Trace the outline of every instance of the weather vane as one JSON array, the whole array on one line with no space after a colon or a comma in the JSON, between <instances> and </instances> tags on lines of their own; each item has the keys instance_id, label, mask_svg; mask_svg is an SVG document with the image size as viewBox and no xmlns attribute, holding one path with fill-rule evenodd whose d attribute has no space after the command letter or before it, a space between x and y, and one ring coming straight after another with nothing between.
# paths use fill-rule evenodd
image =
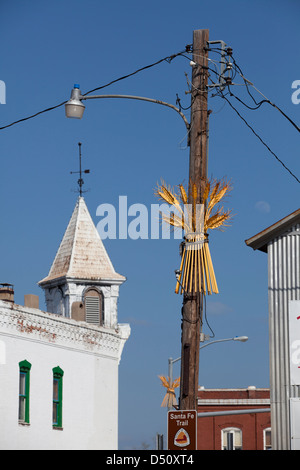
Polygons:
<instances>
[{"instance_id":1,"label":"weather vane","mask_svg":"<svg viewBox=\"0 0 300 470\"><path fill-rule=\"evenodd\" d=\"M84 184L84 181L82 177L82 173L90 173L90 170L88 169L82 171L82 167L81 158L82 158L81 153L81 145L83 145L79 142L78 144L79 148L79 171L69 173L73 174L77 173L80 176L77 182L79 187L79 193L81 197L84 192L88 192L87 191L83 191L82 188Z\"/></svg>"}]
</instances>

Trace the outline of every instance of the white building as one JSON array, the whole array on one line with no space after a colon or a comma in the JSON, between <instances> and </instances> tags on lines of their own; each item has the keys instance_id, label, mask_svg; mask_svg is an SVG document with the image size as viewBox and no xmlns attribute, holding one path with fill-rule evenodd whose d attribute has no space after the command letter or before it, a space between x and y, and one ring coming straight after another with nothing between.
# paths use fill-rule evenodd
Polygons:
<instances>
[{"instance_id":1,"label":"white building","mask_svg":"<svg viewBox=\"0 0 300 470\"><path fill-rule=\"evenodd\" d=\"M0 327L0 450L19 449L59 449L63 450L118 449L118 369L124 345L130 334L130 327L126 324L118 324L117 305L120 285L125 281L124 277L116 273L91 218L83 198L79 197L70 221L49 273L39 284L45 292L47 312L38 309L38 297L25 295L25 306L15 305L12 288L4 285L0 291Z\"/></svg>"}]
</instances>

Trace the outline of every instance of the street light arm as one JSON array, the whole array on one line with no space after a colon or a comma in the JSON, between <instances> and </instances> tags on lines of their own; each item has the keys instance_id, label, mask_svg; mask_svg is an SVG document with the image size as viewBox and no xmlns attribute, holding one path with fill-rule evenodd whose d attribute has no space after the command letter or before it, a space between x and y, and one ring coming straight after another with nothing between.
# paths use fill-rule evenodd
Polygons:
<instances>
[{"instance_id":1,"label":"street light arm","mask_svg":"<svg viewBox=\"0 0 300 470\"><path fill-rule=\"evenodd\" d=\"M200 345L200 349L203 349L205 347L215 343L223 342L227 341L231 341L234 339L232 338L228 338L230 339L225 339L215 340L207 343L201 346Z\"/></svg>"},{"instance_id":2,"label":"street light arm","mask_svg":"<svg viewBox=\"0 0 300 470\"><path fill-rule=\"evenodd\" d=\"M200 346L200 349L204 349L203 348L212 344L221 342L230 341L240 341L244 342L248 340L248 337L244 336L238 337L237 335L237 337L225 339L215 340L207 343L202 346Z\"/></svg>"},{"instance_id":3,"label":"street light arm","mask_svg":"<svg viewBox=\"0 0 300 470\"><path fill-rule=\"evenodd\" d=\"M179 361L180 359L181 361L181 357L177 357L179 358L173 360L172 358L169 358L169 362L172 364L173 364Z\"/></svg>"},{"instance_id":4,"label":"street light arm","mask_svg":"<svg viewBox=\"0 0 300 470\"><path fill-rule=\"evenodd\" d=\"M245 342L249 339L248 338L247 336L236 336L232 338L221 339L212 341L211 341L205 344L198 349L201 349L212 344L229 341L238 341ZM171 356L168 360L168 367L170 384L174 383L173 382L173 364L181 360L181 356L175 359L172 359ZM172 408L169 408L169 412L170 410Z\"/></svg>"},{"instance_id":5,"label":"street light arm","mask_svg":"<svg viewBox=\"0 0 300 470\"><path fill-rule=\"evenodd\" d=\"M130 99L140 100L162 105L170 108L176 111L182 118L183 119L186 126L188 132L190 129L190 125L184 114L180 111L180 109L173 105L169 103L159 100L145 97L130 95L120 95L110 94L108 95L80 95L79 98L80 100L95 99L111 98Z\"/></svg>"},{"instance_id":6,"label":"street light arm","mask_svg":"<svg viewBox=\"0 0 300 470\"><path fill-rule=\"evenodd\" d=\"M211 341L205 344L198 349L201 349L209 345L216 343L230 341L238 341L245 342L249 339L248 338L247 336L235 336L237 337L222 339ZM173 364L181 360L181 357L179 357L176 359L169 358L169 364Z\"/></svg>"},{"instance_id":7,"label":"street light arm","mask_svg":"<svg viewBox=\"0 0 300 470\"><path fill-rule=\"evenodd\" d=\"M184 122L188 133L190 130L190 124L180 109L173 105L169 103L159 100L145 97L130 95L118 95L114 94L106 95L81 95L79 88L79 85L75 85L71 93L71 97L69 101L65 103L66 111L66 116L81 119L83 114L84 109L84 105L82 103L83 100L94 99L116 98L125 99L131 99L140 100L157 104L168 107L176 111L180 115Z\"/></svg>"}]
</instances>

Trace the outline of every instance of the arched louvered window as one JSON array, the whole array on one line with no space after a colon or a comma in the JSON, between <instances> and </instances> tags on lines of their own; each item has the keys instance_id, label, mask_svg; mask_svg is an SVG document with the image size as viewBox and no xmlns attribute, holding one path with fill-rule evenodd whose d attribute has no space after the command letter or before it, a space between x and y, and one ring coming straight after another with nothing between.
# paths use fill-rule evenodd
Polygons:
<instances>
[{"instance_id":1,"label":"arched louvered window","mask_svg":"<svg viewBox=\"0 0 300 470\"><path fill-rule=\"evenodd\" d=\"M96 325L103 325L104 318L103 305L103 296L98 290L91 288L86 291L84 299L85 307L85 322Z\"/></svg>"}]
</instances>

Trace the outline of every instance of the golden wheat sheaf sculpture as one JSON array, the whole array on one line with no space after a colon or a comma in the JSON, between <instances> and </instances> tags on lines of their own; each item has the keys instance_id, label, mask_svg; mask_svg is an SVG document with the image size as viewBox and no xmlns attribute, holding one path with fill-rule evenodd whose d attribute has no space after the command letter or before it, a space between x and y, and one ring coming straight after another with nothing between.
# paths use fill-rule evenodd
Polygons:
<instances>
[{"instance_id":1,"label":"golden wheat sheaf sculpture","mask_svg":"<svg viewBox=\"0 0 300 470\"><path fill-rule=\"evenodd\" d=\"M177 192L163 182L156 188L155 195L161 200L167 203L170 207L171 212L167 214L162 214L162 220L174 228L178 228L184 230L184 239L180 269L175 290L176 294L181 293L201 292L208 295L219 292L209 248L208 239L208 231L215 229L224 229L232 217L231 211L224 208L220 203L232 188L231 183L224 180L214 180L206 182L202 198L202 204L197 204L198 199L198 193L196 185L191 182L190 186L191 198L192 202L188 205L188 196L182 184L178 186L179 190Z\"/></svg>"},{"instance_id":2,"label":"golden wheat sheaf sculpture","mask_svg":"<svg viewBox=\"0 0 300 470\"><path fill-rule=\"evenodd\" d=\"M175 393L175 389L180 386L180 378L178 378L171 383L170 377L158 376L159 377L161 381L163 386L167 389L165 396L161 405L161 407L166 407L171 408L176 406L177 402Z\"/></svg>"}]
</instances>

